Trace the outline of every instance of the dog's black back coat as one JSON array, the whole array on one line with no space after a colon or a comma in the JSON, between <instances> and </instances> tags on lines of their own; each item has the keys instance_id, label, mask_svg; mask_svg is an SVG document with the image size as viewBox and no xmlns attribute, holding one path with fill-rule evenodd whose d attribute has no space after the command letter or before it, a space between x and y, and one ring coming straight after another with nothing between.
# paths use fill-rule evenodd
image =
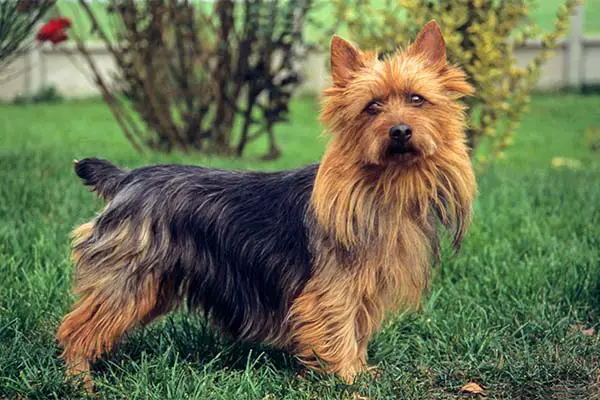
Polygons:
<instances>
[{"instance_id":1,"label":"dog's black back coat","mask_svg":"<svg viewBox=\"0 0 600 400\"><path fill-rule=\"evenodd\" d=\"M150 238L149 249L137 268L144 270L127 275L133 285L151 270L159 277L161 286L175 290L179 299L187 298L188 307L204 309L215 323L236 338L252 341L271 340L280 333L291 302L300 292L311 275L311 260L306 223L310 196L318 168L317 164L290 171L272 172L246 172L177 165L160 165L141 168L126 172L103 160L86 159L75 163L76 173L102 196L111 201L106 209L96 219L93 234L87 241L102 240L102 236L121 229L126 224L135 236L145 234Z\"/></svg>"}]
</instances>

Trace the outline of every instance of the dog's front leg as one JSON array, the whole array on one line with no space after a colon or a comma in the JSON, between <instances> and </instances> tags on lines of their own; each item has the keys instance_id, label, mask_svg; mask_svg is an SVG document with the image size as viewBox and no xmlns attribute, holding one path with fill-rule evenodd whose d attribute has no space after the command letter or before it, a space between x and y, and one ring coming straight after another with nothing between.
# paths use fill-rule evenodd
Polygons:
<instances>
[{"instance_id":1,"label":"dog's front leg","mask_svg":"<svg viewBox=\"0 0 600 400\"><path fill-rule=\"evenodd\" d=\"M366 370L367 364L367 345L371 337L374 325L369 312L369 306L364 303L364 297L358 292L356 282L350 277L337 277L331 280L317 276L309 282L300 296L294 301L291 312L291 337L293 350L300 360L310 368L329 373L335 373L348 383L353 382L357 374Z\"/></svg>"}]
</instances>

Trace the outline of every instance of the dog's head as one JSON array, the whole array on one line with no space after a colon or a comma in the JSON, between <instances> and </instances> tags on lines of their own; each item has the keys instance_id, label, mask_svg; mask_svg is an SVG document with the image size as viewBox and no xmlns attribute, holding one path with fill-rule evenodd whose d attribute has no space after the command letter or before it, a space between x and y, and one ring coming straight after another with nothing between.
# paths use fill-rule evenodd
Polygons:
<instances>
[{"instance_id":1,"label":"dog's head","mask_svg":"<svg viewBox=\"0 0 600 400\"><path fill-rule=\"evenodd\" d=\"M324 91L321 118L333 136L333 144L340 155L360 164L382 166L411 164L420 159L430 158L444 147L451 152L454 145L464 151L464 114L461 106L456 100L465 95L473 94L474 88L467 82L465 73L458 67L448 64L444 39L437 23L432 21L425 25L415 40L407 49L379 59L375 53L363 52L338 36L334 36L331 42L331 68L333 85Z\"/></svg>"}]
</instances>

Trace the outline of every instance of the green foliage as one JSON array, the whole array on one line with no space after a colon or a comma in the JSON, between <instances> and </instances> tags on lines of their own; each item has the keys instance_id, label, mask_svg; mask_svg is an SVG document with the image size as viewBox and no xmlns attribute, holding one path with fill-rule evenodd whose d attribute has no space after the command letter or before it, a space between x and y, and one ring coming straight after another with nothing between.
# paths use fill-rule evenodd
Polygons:
<instances>
[{"instance_id":1,"label":"green foliage","mask_svg":"<svg viewBox=\"0 0 600 400\"><path fill-rule=\"evenodd\" d=\"M408 42L428 20L435 19L440 23L447 45L450 61L464 67L477 91L475 98L468 99L470 123L467 133L469 142L473 150L478 150L477 159L485 165L490 159L503 157L505 148L514 141L514 132L528 107L531 92L539 75L540 67L551 55L560 38L567 31L568 20L579 0L567 0L557 9L554 30L541 36L541 50L526 67L519 67L516 62L515 47L538 35L538 29L528 16L535 4L534 0L509 0L505 1L483 0L387 0L377 6L366 0L336 0L338 17L347 25L352 39L365 48L377 48L388 52Z\"/></svg>"},{"instance_id":2,"label":"green foliage","mask_svg":"<svg viewBox=\"0 0 600 400\"><path fill-rule=\"evenodd\" d=\"M480 193L475 208L474 223L457 258L445 258L435 271L422 313L394 318L369 346L370 361L379 368L380 379L365 377L350 387L330 378L309 373L301 377L293 357L280 352L229 342L197 316L176 314L142 330L135 330L111 356L96 364L93 371L99 388L96 399L324 400L379 399L468 399L458 393L458 388L472 380L484 386L489 399L593 399L599 392L596 382L600 360L600 336L584 336L578 330L600 325L600 184L600 157L581 142L587 127L598 123L594 111L600 109L600 96L546 95L532 97L532 111L525 116L514 146L508 149L511 163L495 163L479 177ZM0 108L0 390L0 399L89 399L64 381L64 367L53 339L57 325L74 300L70 293L73 268L69 260L69 232L74 226L91 218L102 205L73 175L71 159L99 155L128 168L160 162L185 162L214 167L276 169L296 167L320 159L325 142L316 139L320 129L315 117L318 107L313 99L295 99L291 104L291 126L276 126L276 130L291 130L296 134L280 136L286 150L278 160L251 164L249 160L260 154L265 143L251 143L247 149L252 158L230 159L178 153L154 153L144 159L131 148L103 103L85 101ZM555 155L580 160L585 168L578 170L550 167Z\"/></svg>"}]
</instances>

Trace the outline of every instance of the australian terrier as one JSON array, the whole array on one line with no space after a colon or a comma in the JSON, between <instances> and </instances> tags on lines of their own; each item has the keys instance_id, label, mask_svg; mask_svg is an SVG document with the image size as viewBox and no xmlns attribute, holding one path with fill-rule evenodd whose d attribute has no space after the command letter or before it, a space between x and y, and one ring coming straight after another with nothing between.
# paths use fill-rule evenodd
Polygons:
<instances>
[{"instance_id":1,"label":"australian terrier","mask_svg":"<svg viewBox=\"0 0 600 400\"><path fill-rule=\"evenodd\" d=\"M64 318L57 334L70 375L81 373L90 385L89 363L111 349L117 340L134 326L147 323L179 307L203 311L212 323L237 340L265 343L292 352L306 366L337 375L350 382L367 367L367 343L391 311L416 307L428 281L430 266L439 255L439 227L451 231L454 246L458 248L470 221L476 183L464 138L465 114L458 98L474 93L463 70L447 62L444 40L437 23L429 22L410 46L384 58L358 49L336 35L331 42L332 85L323 92L321 119L332 137L321 163L281 172L246 172L177 165L157 165L127 171L95 158L75 162L75 172L108 203L97 217L74 230L73 259L76 266L75 293L80 298Z\"/></svg>"}]
</instances>

